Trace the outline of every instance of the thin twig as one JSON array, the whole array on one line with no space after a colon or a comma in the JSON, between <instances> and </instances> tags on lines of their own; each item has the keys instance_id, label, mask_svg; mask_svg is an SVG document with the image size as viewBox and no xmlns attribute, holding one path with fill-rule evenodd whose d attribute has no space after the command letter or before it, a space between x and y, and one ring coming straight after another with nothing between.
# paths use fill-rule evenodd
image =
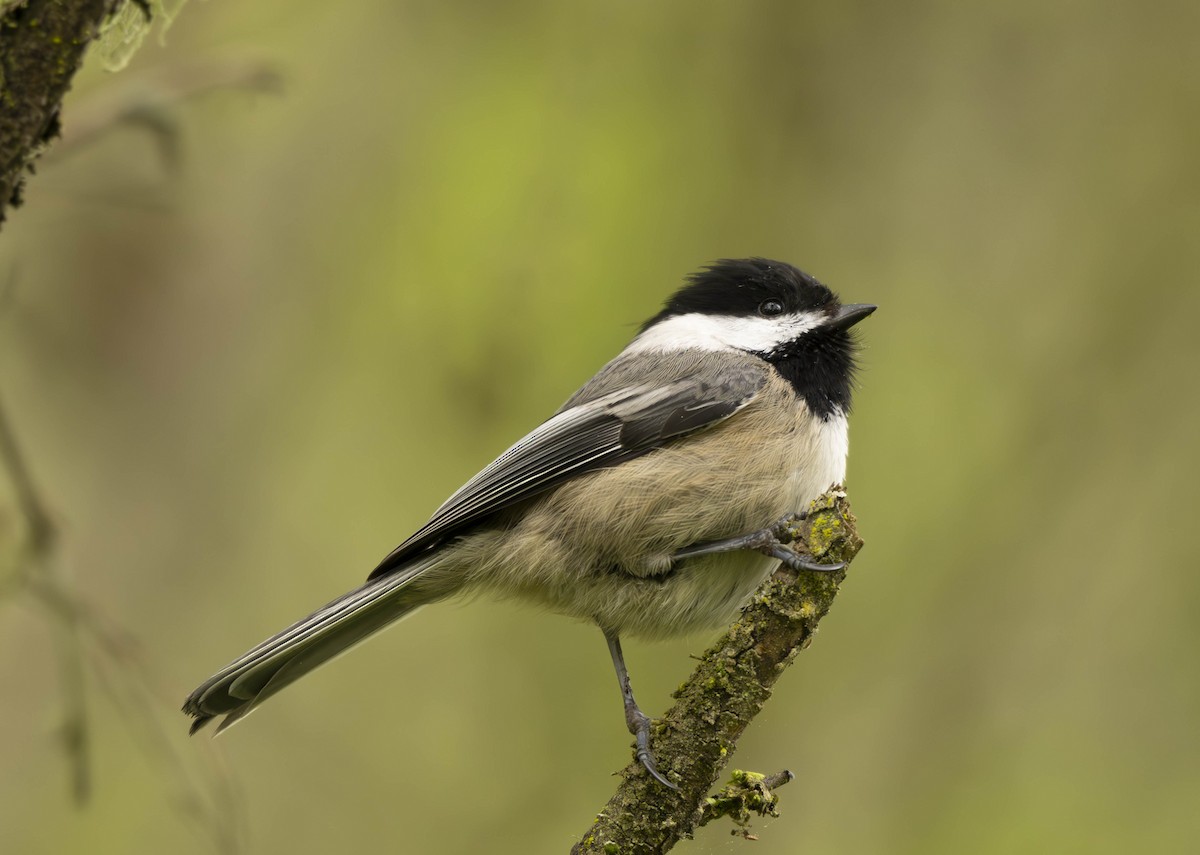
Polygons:
<instances>
[{"instance_id":1,"label":"thin twig","mask_svg":"<svg viewBox=\"0 0 1200 855\"><path fill-rule=\"evenodd\" d=\"M140 125L150 130L158 141L166 165L171 169L178 164L177 124L173 112L183 103L221 90L234 90L276 93L282 90L282 76L274 67L263 61L249 58L229 57L163 67L110 86L73 107L69 122L65 123L61 140L43 156L43 162L48 164L60 161L87 147L121 125Z\"/></svg>"},{"instance_id":2,"label":"thin twig","mask_svg":"<svg viewBox=\"0 0 1200 855\"><path fill-rule=\"evenodd\" d=\"M19 511L24 518L28 527L28 546L31 552L44 556L52 550L56 534L56 528L36 486L32 475L19 446L4 404L0 398L0 457L9 474Z\"/></svg>"},{"instance_id":3,"label":"thin twig","mask_svg":"<svg viewBox=\"0 0 1200 855\"><path fill-rule=\"evenodd\" d=\"M13 487L16 504L26 523L27 531L23 560L18 567L18 578L50 612L62 695L63 717L61 728L62 745L71 771L71 789L76 804L83 805L89 798L91 786L90 738L86 706L85 675L77 612L62 606L63 599L47 596L44 592L62 590L56 559L57 530L20 447L3 401L0 399L0 455Z\"/></svg>"},{"instance_id":4,"label":"thin twig","mask_svg":"<svg viewBox=\"0 0 1200 855\"><path fill-rule=\"evenodd\" d=\"M91 737L85 691L87 675L94 675L102 691L118 711L144 753L178 783L176 800L179 813L194 822L220 854L243 851L244 827L240 799L230 772L219 764L199 779L189 764L174 747L165 723L155 712L174 708L164 700L173 692L156 690L150 669L144 663L133 635L89 605L67 586L57 553L57 529L34 479L4 405L0 401L0 459L12 483L16 506L26 520L27 536L13 586L0 591L0 595L26 594L47 615L54 635L62 692L63 718L61 733L71 772L72 793L77 804L86 803L92 787L90 752Z\"/></svg>"},{"instance_id":5,"label":"thin twig","mask_svg":"<svg viewBox=\"0 0 1200 855\"><path fill-rule=\"evenodd\" d=\"M701 827L718 818L728 816L735 825L734 834L740 834L747 839L757 839L750 831L750 825L753 815L777 817L778 798L774 791L794 779L795 775L789 769L770 775L734 770L728 785L718 793L706 799L701 808L697 827Z\"/></svg>"}]
</instances>

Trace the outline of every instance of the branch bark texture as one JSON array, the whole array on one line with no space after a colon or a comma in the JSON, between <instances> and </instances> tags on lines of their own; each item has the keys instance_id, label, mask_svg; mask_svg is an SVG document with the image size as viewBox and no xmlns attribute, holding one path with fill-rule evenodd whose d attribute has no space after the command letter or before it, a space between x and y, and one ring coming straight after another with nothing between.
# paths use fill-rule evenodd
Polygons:
<instances>
[{"instance_id":1,"label":"branch bark texture","mask_svg":"<svg viewBox=\"0 0 1200 855\"><path fill-rule=\"evenodd\" d=\"M704 655L691 677L675 691L676 703L655 726L652 742L661 770L679 783L677 793L652 780L636 760L623 770L619 787L571 853L596 853L630 855L665 852L704 820L708 794L733 752L738 738L769 698L773 684L801 650L810 645L820 620L828 612L846 572L794 572L782 566L757 592L738 620ZM789 532L798 546L822 563L850 562L862 546L845 494L828 493L814 502L806 519L795 523Z\"/></svg>"},{"instance_id":2,"label":"branch bark texture","mask_svg":"<svg viewBox=\"0 0 1200 855\"><path fill-rule=\"evenodd\" d=\"M20 204L23 179L46 144L58 134L61 105L90 42L95 38L100 26L123 0L5 0L0 6L0 226L4 220L7 210Z\"/></svg>"}]
</instances>

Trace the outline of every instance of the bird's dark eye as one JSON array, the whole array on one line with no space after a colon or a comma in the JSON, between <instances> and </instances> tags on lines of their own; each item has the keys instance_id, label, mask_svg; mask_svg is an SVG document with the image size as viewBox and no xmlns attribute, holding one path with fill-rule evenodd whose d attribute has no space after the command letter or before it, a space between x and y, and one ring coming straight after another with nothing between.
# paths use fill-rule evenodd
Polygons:
<instances>
[{"instance_id":1,"label":"bird's dark eye","mask_svg":"<svg viewBox=\"0 0 1200 855\"><path fill-rule=\"evenodd\" d=\"M774 299L768 299L760 304L758 308L759 314L764 317L772 317L780 315L784 312L784 306L781 301Z\"/></svg>"}]
</instances>

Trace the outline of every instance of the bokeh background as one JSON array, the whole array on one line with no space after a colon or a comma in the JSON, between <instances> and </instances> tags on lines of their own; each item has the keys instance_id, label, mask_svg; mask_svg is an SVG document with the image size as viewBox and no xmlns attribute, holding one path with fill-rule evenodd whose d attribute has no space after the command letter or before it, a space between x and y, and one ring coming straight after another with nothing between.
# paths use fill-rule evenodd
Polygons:
<instances>
[{"instance_id":1,"label":"bokeh background","mask_svg":"<svg viewBox=\"0 0 1200 855\"><path fill-rule=\"evenodd\" d=\"M92 64L79 79L63 121L115 99L144 105L152 125L123 123L46 161L0 236L0 395L63 538L57 560L82 599L131 638L89 655L87 684L94 776L91 803L76 810L58 733L62 713L53 624L26 592L0 600L0 851L15 853L565 852L609 794L630 752L608 655L596 629L515 605L481 602L429 608L291 689L220 740L189 739L177 705L196 682L250 645L355 583L468 476L553 409L615 351L689 271L719 256L763 255L792 261L878 312L862 328L866 349L852 432L849 490L867 543L815 644L797 661L739 747L733 766L801 773L783 792L783 817L756 822L757 844L710 826L679 852L1186 852L1200 839L1200 574L1197 567L1200 194L1200 5L1193 2L996 3L454 2L188 4L161 46L154 37L118 76ZM657 713L710 637L626 646L640 701ZM234 86L179 101L172 82L245 67L271 68L282 87ZM0 495L0 542L6 575L16 571L24 528L7 485Z\"/></svg>"}]
</instances>

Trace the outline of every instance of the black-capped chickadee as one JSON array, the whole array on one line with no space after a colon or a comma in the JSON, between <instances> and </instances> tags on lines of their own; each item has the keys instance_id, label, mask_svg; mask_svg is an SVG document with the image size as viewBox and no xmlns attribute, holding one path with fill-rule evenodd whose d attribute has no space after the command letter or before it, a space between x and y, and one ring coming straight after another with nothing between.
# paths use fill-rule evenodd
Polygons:
<instances>
[{"instance_id":1,"label":"black-capped chickadee","mask_svg":"<svg viewBox=\"0 0 1200 855\"><path fill-rule=\"evenodd\" d=\"M224 714L218 733L300 677L418 607L464 591L484 591L528 600L597 624L606 636L623 695L627 725L636 738L637 756L653 776L667 785L649 750L649 720L635 704L619 643L620 635L662 638L727 624L780 559L806 567L804 560L764 535L772 525L845 479L855 342L847 330L875 310L875 305L844 304L818 280L785 263L757 258L720 261L692 276L626 347L547 420L498 457L450 497L425 525L385 557L364 583L245 653L198 687L183 704L196 729Z\"/></svg>"}]
</instances>

